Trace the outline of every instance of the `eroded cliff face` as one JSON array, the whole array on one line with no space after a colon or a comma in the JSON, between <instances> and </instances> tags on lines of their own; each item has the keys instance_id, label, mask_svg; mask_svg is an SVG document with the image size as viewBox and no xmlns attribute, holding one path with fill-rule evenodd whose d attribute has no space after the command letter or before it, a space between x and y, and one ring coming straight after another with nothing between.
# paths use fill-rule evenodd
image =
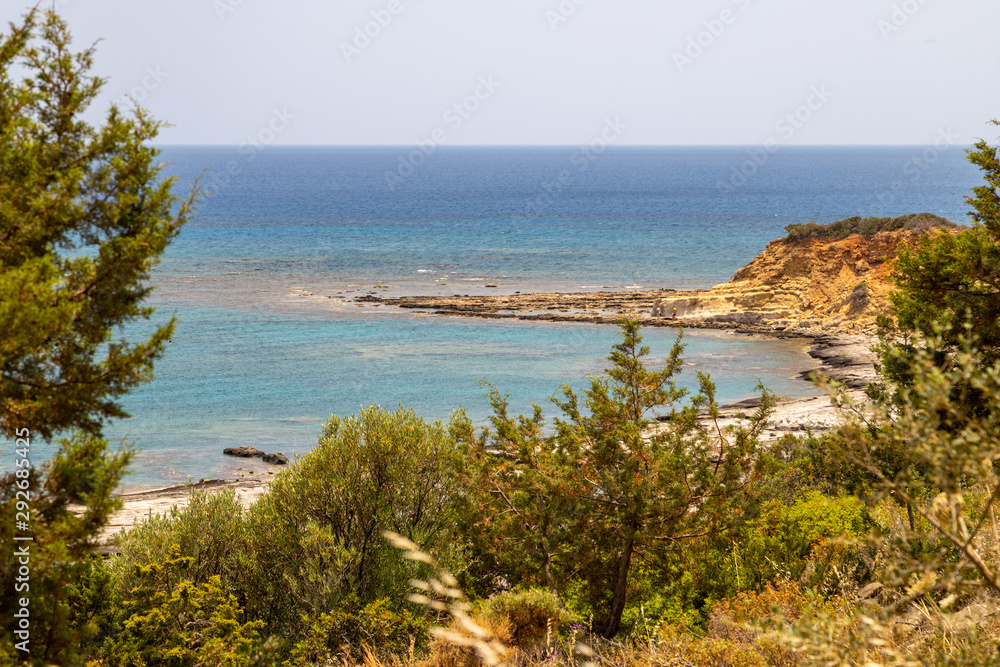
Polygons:
<instances>
[{"instance_id":1,"label":"eroded cliff face","mask_svg":"<svg viewBox=\"0 0 1000 667\"><path fill-rule=\"evenodd\" d=\"M676 307L678 318L755 325L778 329L820 329L833 332L870 333L874 331L876 315L888 312L887 294L891 287L888 276L899 245L913 239L920 232L898 231L880 233L870 236L853 235L837 241L812 239L786 243L783 239L771 242L765 250L727 282L708 290L661 300L661 310L669 318Z\"/></svg>"}]
</instances>

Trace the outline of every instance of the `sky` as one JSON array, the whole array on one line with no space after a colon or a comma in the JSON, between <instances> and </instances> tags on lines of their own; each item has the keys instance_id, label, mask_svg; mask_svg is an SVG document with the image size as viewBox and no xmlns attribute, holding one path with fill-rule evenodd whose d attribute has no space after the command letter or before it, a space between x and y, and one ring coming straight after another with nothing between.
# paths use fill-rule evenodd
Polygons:
<instances>
[{"instance_id":1,"label":"sky","mask_svg":"<svg viewBox=\"0 0 1000 667\"><path fill-rule=\"evenodd\" d=\"M99 40L94 72L109 80L89 119L96 122L111 103L132 97L171 126L162 132L159 143L233 145L256 141L266 145L583 145L600 138L619 145L929 145L945 140L967 146L976 138L996 139L1000 129L985 123L1000 116L1000 49L996 49L1000 2L990 0L42 0L42 6L54 5L69 23L78 49ZM28 8L24 0L2 0L3 31Z\"/></svg>"}]
</instances>

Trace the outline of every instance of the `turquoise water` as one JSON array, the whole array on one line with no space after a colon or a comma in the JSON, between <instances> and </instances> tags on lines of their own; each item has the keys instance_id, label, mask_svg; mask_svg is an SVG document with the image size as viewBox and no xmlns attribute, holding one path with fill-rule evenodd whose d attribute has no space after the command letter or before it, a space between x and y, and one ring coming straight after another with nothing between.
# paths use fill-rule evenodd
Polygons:
<instances>
[{"instance_id":1,"label":"turquoise water","mask_svg":"<svg viewBox=\"0 0 1000 667\"><path fill-rule=\"evenodd\" d=\"M791 222L827 222L849 216L928 211L963 222L963 197L979 179L958 148L945 153L920 172L908 167L921 148L783 149L740 188L725 187L747 153L744 149L626 149L609 152L577 172L571 149L443 149L400 185L390 188L384 179L406 149L268 149L249 162L234 148L171 148L163 153L183 185L207 166L237 165L235 177L208 177L209 195L155 272L157 323L175 313L180 323L154 380L124 401L133 418L109 425L107 435L132 440L142 449L127 485L138 487L230 474L237 463L220 455L223 447L247 445L288 454L309 451L329 414L347 415L370 403L411 406L428 419L444 419L460 405L480 424L489 412L479 381L486 379L511 396L512 408L525 412L548 398L564 382L580 390L589 374L601 372L617 331L609 326L434 318L349 302L359 294L492 294L518 291L704 287L727 280ZM694 369L712 373L723 402L747 398L758 377L771 389L789 397L816 393L797 373L813 367L801 341L760 340L721 332L690 332L684 380L694 383ZM676 331L654 328L644 332L654 360L667 354ZM41 444L33 449L37 460L49 451Z\"/></svg>"},{"instance_id":2,"label":"turquoise water","mask_svg":"<svg viewBox=\"0 0 1000 667\"><path fill-rule=\"evenodd\" d=\"M513 409L530 413L532 401L538 401L551 413L546 400L564 381L580 389L587 375L602 372L610 346L617 340L613 327L428 318L383 314L337 316L252 314L190 308L172 344L175 348L159 366L157 380L131 397L128 406L134 416L120 430L146 448L133 484L207 476L225 476L236 464L218 455L223 446L250 444L266 451L303 452L311 448L326 416L353 414L363 405L411 406L428 419L446 419L452 410L463 406L477 423L484 421L489 409L479 381L485 379L511 395ZM764 345L747 337L712 333L690 336L684 381L694 382L694 369L711 372L723 396L749 396L755 382L751 374L763 375L775 391L796 395L810 388L793 376L810 365L797 341ZM654 363L668 352L676 331L652 328L644 334Z\"/></svg>"}]
</instances>

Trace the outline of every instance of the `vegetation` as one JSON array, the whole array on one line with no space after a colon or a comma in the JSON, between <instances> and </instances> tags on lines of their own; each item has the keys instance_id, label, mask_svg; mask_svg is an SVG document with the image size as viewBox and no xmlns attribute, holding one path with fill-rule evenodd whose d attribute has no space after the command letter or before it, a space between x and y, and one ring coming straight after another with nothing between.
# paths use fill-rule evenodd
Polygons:
<instances>
[{"instance_id":1,"label":"vegetation","mask_svg":"<svg viewBox=\"0 0 1000 667\"><path fill-rule=\"evenodd\" d=\"M872 217L867 218L853 217L827 224L819 224L812 222L801 224L793 224L786 226L786 243L810 239L833 241L842 239L854 234L869 236L880 232L906 230L926 230L936 228L956 229L958 225L944 218L928 213L923 213L884 218Z\"/></svg>"},{"instance_id":2,"label":"vegetation","mask_svg":"<svg viewBox=\"0 0 1000 667\"><path fill-rule=\"evenodd\" d=\"M471 476L465 481L477 513L472 529L481 546L494 553L518 554L517 560L497 563L495 575L512 581L543 584L555 594L565 596L572 587L580 587L581 602L600 619L594 629L609 640L619 633L637 558L649 564L686 541L718 530L746 485L755 476L759 434L776 399L765 390L760 407L747 426L727 434L717 427L709 429L698 421L699 410L705 409L713 420L719 415L710 378L699 373L700 392L688 406L677 406L686 392L676 386L675 375L681 371L683 346L679 338L659 371L651 371L642 364L650 349L642 346L638 322L626 321L621 324L622 342L614 346L606 376L594 378L585 394L585 413L572 389L564 386L555 400L567 419L555 421L555 431L545 432L541 408L536 406L532 417L509 417L506 400L492 387L493 427L476 437L468 420L460 415L452 426L458 440L465 442ZM656 408L668 410L654 429L651 415Z\"/></svg>"},{"instance_id":3,"label":"vegetation","mask_svg":"<svg viewBox=\"0 0 1000 667\"><path fill-rule=\"evenodd\" d=\"M0 318L13 333L1 342L0 419L8 435L29 419L36 436L76 429L41 470L24 468L0 481L0 538L12 544L18 512L30 514L30 654L15 649L19 597L0 596L0 664L145 666L484 665L955 665L1000 665L1000 410L1000 340L997 336L1000 163L995 149L980 141L969 154L987 178L971 199L975 227L952 234L927 235L897 263L896 328L885 328L878 348L880 377L859 405L831 389L845 416L835 433L761 439L776 397L762 389L758 408L735 425L722 426L710 377L698 374L699 392L689 397L675 382L684 365L681 337L660 363L651 364L636 321L624 320L606 370L580 396L564 385L553 399L561 417L511 415L505 395L486 384L494 416L479 430L459 410L448 425L426 422L410 410L367 407L354 417L330 417L314 450L277 476L264 498L245 510L233 491L193 493L189 505L147 519L117 539L115 556L99 558L93 548L118 503L112 495L133 456L129 448L113 453L99 434L104 419L122 414L115 398L148 376L172 323L139 344L111 341L110 329L146 316L147 273L189 213L193 199L175 203L145 144L159 127L139 110L132 121L113 110L98 131L76 120L101 84L86 77L92 53L71 55L65 26L54 15L33 12L0 41ZM931 215L789 228L791 240L935 224ZM0 561L0 585L11 592L22 576L16 557ZM11 329L14 322L31 322L31 332ZM864 283L851 299L868 298Z\"/></svg>"},{"instance_id":4,"label":"vegetation","mask_svg":"<svg viewBox=\"0 0 1000 667\"><path fill-rule=\"evenodd\" d=\"M0 611L4 619L0 628L0 664L11 664L14 660L16 614L21 608L19 600L22 596L30 598L30 617L32 658L40 664L72 664L81 657L81 649L88 641L101 637L103 618L113 601L113 583L103 563L90 555L101 531L121 502L112 497L131 458L130 450L109 454L107 444L96 437L78 435L68 441L54 458L29 476L18 477L14 472L0 479L0 538L9 551L0 562L0 585L5 592L0 598ZM14 541L17 512L26 513L30 519L33 541L27 543L27 563L22 563L14 548L26 546ZM27 580L19 570L21 564L28 565L29 574ZM77 514L71 509L73 505L84 506L83 514Z\"/></svg>"},{"instance_id":5,"label":"vegetation","mask_svg":"<svg viewBox=\"0 0 1000 667\"><path fill-rule=\"evenodd\" d=\"M5 545L18 545L19 557L8 552L0 562L0 614L0 661L9 665L25 655L15 648L15 630L22 627L14 615L26 609L31 630L31 659L38 664L79 664L106 632L115 586L105 565L90 553L119 501L113 498L132 455L128 447L112 454L99 432L106 419L126 416L117 400L128 390L148 380L174 325L171 321L140 342L113 339L114 329L151 316L151 309L143 305L150 270L189 216L198 193L179 203L171 193L172 181L160 179L155 150L148 145L162 126L139 108L131 118L112 107L101 127L92 127L80 119L99 93L104 82L89 75L94 49L72 53L66 24L53 13L34 10L0 37L0 332L0 431L24 452L35 441L73 430L55 457L38 469L27 465L0 480L0 534ZM32 541L13 542L15 531L22 538L29 525Z\"/></svg>"},{"instance_id":6,"label":"vegetation","mask_svg":"<svg viewBox=\"0 0 1000 667\"><path fill-rule=\"evenodd\" d=\"M93 62L93 49L73 54L66 24L53 13L34 11L0 38L0 332L0 431L12 438L16 429L31 426L34 436L44 438L73 427L98 435L103 420L127 416L116 399L152 377L153 362L161 355L174 327L172 319L141 343L113 339L114 329L153 313L143 302L149 292L148 274L191 213L197 192L179 204L171 193L173 181L159 178L158 151L148 145L162 126L139 107L131 118L112 106L102 127L93 128L79 118L98 95L104 81L88 74Z\"/></svg>"},{"instance_id":7,"label":"vegetation","mask_svg":"<svg viewBox=\"0 0 1000 667\"><path fill-rule=\"evenodd\" d=\"M1000 156L997 147L980 140L969 152L969 159L983 170L984 181L967 200L972 208L970 215L975 223L971 228L952 235L934 235L923 238L913 247L900 252L895 268L895 278L898 289L891 297L898 328L903 332L923 337L941 335L950 346L955 346L965 330L963 324L967 321L986 365L1000 359Z\"/></svg>"}]
</instances>

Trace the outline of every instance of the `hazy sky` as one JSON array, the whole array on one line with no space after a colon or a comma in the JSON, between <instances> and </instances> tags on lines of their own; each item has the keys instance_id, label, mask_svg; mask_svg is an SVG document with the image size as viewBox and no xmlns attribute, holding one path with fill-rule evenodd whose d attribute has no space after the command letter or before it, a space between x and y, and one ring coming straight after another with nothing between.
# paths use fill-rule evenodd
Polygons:
<instances>
[{"instance_id":1,"label":"hazy sky","mask_svg":"<svg viewBox=\"0 0 1000 667\"><path fill-rule=\"evenodd\" d=\"M1000 131L984 122L1000 115L999 1L985 0L55 0L81 48L99 38L96 72L110 79L100 106L130 92L158 117L174 124L160 136L164 144L239 144L251 138L276 144L584 144L602 135L620 145L673 144L931 144L945 137L964 146L978 136L994 140ZM1 19L17 20L26 0L2 0Z\"/></svg>"}]
</instances>

